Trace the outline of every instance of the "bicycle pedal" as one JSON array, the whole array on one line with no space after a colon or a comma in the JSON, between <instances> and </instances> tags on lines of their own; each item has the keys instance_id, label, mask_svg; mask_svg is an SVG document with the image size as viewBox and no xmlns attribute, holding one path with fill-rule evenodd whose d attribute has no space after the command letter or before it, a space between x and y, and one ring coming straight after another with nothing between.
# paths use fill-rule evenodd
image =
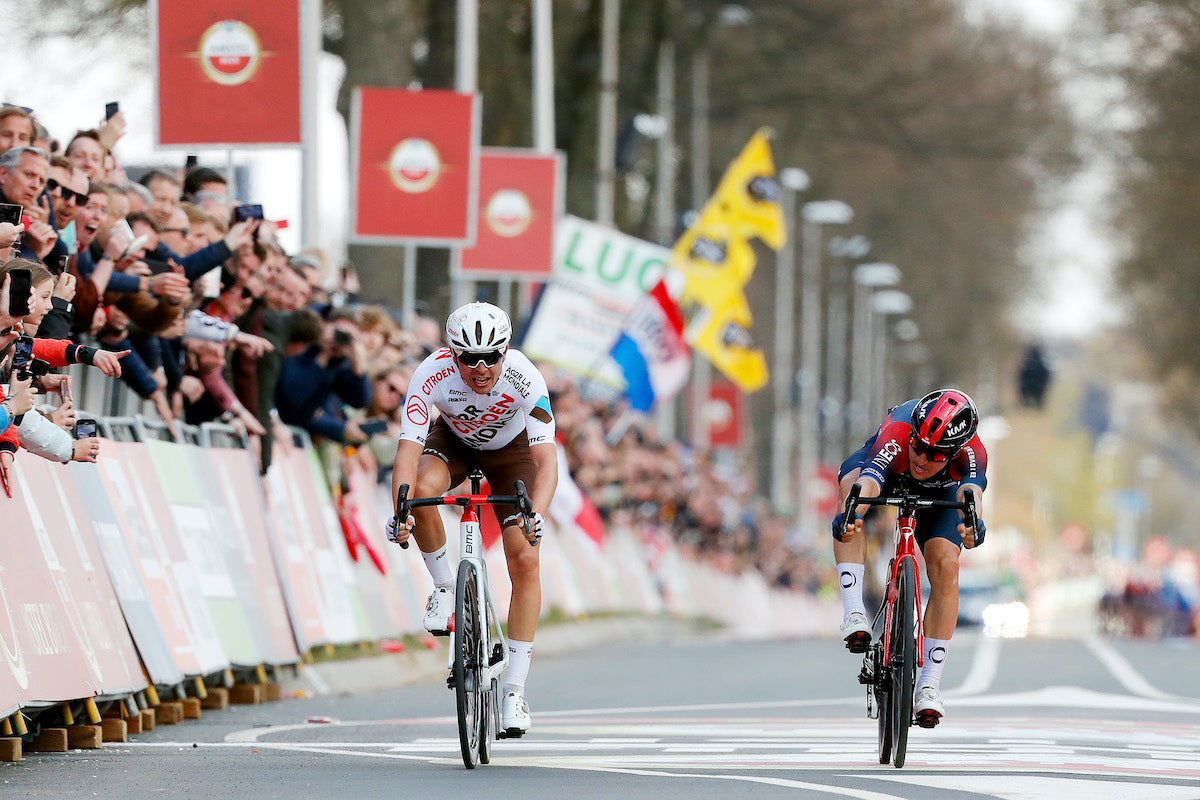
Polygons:
<instances>
[{"instance_id":1,"label":"bicycle pedal","mask_svg":"<svg viewBox=\"0 0 1200 800\"><path fill-rule=\"evenodd\" d=\"M446 680L447 688L452 689L456 688L456 684L455 677L452 671Z\"/></svg>"},{"instance_id":2,"label":"bicycle pedal","mask_svg":"<svg viewBox=\"0 0 1200 800\"><path fill-rule=\"evenodd\" d=\"M935 728L940 723L940 715L931 711L923 711L916 714L916 723L919 727L927 729Z\"/></svg>"},{"instance_id":3,"label":"bicycle pedal","mask_svg":"<svg viewBox=\"0 0 1200 800\"><path fill-rule=\"evenodd\" d=\"M522 738L525 732L517 728L509 728L501 732L502 738Z\"/></svg>"},{"instance_id":4,"label":"bicycle pedal","mask_svg":"<svg viewBox=\"0 0 1200 800\"><path fill-rule=\"evenodd\" d=\"M865 654L871 645L871 638L869 634L860 632L852 634L844 639L847 649L854 654Z\"/></svg>"}]
</instances>

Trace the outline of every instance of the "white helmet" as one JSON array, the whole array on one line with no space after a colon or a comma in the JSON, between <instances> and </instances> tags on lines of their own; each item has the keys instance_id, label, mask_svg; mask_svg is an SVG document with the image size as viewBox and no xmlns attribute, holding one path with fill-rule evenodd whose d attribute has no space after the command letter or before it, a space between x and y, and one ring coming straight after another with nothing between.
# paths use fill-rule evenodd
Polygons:
<instances>
[{"instance_id":1,"label":"white helmet","mask_svg":"<svg viewBox=\"0 0 1200 800\"><path fill-rule=\"evenodd\" d=\"M478 352L503 350L509 345L512 334L511 324L507 313L495 305L482 302L474 302L460 307L451 313L446 323L446 335L449 346L457 355L467 351Z\"/></svg>"}]
</instances>

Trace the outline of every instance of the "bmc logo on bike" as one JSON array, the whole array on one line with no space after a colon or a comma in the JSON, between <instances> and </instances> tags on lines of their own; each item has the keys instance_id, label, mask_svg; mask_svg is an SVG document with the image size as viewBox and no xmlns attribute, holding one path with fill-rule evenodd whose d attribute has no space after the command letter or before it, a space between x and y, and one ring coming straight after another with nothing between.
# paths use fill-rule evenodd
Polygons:
<instances>
[{"instance_id":1,"label":"bmc logo on bike","mask_svg":"<svg viewBox=\"0 0 1200 800\"><path fill-rule=\"evenodd\" d=\"M465 552L469 554L469 553L473 553L473 548L472 543L468 541L465 546Z\"/></svg>"}]
</instances>

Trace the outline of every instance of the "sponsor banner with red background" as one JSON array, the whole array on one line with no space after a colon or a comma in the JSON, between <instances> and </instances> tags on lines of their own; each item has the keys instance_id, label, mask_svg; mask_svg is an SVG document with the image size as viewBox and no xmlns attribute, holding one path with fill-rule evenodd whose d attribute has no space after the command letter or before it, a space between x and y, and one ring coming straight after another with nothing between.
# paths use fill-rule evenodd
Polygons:
<instances>
[{"instance_id":1,"label":"sponsor banner with red background","mask_svg":"<svg viewBox=\"0 0 1200 800\"><path fill-rule=\"evenodd\" d=\"M709 387L709 399L706 405L705 415L709 428L709 442L714 447L725 447L736 448L741 446L743 438L744 414L742 392L734 382L723 380L713 380Z\"/></svg>"},{"instance_id":2,"label":"sponsor banner with red background","mask_svg":"<svg viewBox=\"0 0 1200 800\"><path fill-rule=\"evenodd\" d=\"M352 240L365 243L472 246L475 242L479 159L480 114L478 96L445 90L412 91L399 89L357 87L352 98L351 141L353 187L351 193L353 208Z\"/></svg>"},{"instance_id":3,"label":"sponsor banner with red background","mask_svg":"<svg viewBox=\"0 0 1200 800\"><path fill-rule=\"evenodd\" d=\"M158 0L152 3L156 41L156 71L157 139L159 146L210 146L295 145L301 143L301 90L300 17L298 0L257 3L240 0Z\"/></svg>"},{"instance_id":4,"label":"sponsor banner with red background","mask_svg":"<svg viewBox=\"0 0 1200 800\"><path fill-rule=\"evenodd\" d=\"M526 278L544 281L552 275L554 264L554 226L562 207L561 182L564 176L562 154L544 155L532 150L500 148L481 148L479 161L478 232L475 245L456 252L455 262L458 272L474 278L489 277L501 279Z\"/></svg>"}]
</instances>

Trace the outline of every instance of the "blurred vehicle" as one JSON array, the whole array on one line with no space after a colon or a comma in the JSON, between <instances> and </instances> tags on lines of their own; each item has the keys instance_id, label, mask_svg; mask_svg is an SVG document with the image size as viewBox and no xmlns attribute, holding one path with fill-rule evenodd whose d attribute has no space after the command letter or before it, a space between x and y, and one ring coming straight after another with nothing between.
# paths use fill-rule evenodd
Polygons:
<instances>
[{"instance_id":1,"label":"blurred vehicle","mask_svg":"<svg viewBox=\"0 0 1200 800\"><path fill-rule=\"evenodd\" d=\"M978 627L985 636L997 638L1020 638L1026 636L1029 630L1029 609L1022 600L1020 589L1013 583L1002 580L991 574L967 570L961 570L959 578L959 597L958 626L963 627Z\"/></svg>"}]
</instances>

